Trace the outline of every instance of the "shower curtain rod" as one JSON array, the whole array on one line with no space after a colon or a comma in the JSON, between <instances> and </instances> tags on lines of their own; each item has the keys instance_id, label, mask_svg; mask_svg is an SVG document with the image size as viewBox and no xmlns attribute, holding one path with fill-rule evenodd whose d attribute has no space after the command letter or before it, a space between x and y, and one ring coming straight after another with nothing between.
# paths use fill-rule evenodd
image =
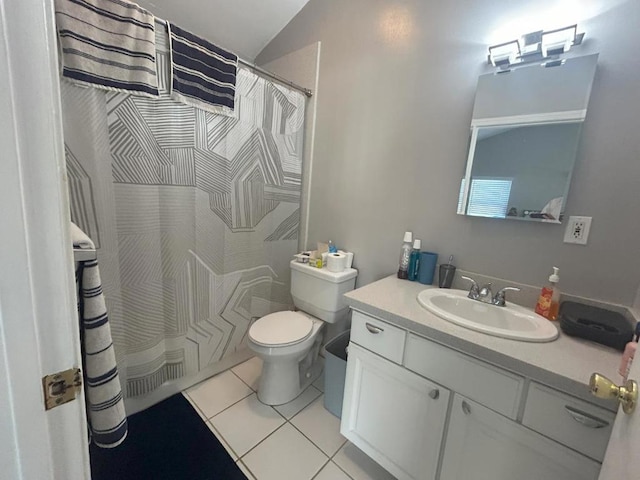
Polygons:
<instances>
[{"instance_id":1,"label":"shower curtain rod","mask_svg":"<svg viewBox=\"0 0 640 480\"><path fill-rule=\"evenodd\" d=\"M288 86L295 89L300 91L310 98L313 94L312 90L301 86L278 75L260 67L253 63L238 57L237 59L239 63L263 75L275 80ZM166 26L168 22L157 17L154 19L159 23Z\"/></svg>"},{"instance_id":2,"label":"shower curtain rod","mask_svg":"<svg viewBox=\"0 0 640 480\"><path fill-rule=\"evenodd\" d=\"M254 63L249 62L238 57L238 62L254 70L263 75L271 78L290 87L300 91L310 98L313 96L313 91L309 89L298 85L276 74L262 68L258 66Z\"/></svg>"}]
</instances>

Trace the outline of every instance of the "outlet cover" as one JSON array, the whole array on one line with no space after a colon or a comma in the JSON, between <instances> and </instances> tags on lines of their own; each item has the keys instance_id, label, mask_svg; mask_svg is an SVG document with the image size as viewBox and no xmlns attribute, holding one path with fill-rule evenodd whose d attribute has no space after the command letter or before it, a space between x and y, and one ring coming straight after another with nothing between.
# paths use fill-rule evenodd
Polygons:
<instances>
[{"instance_id":1,"label":"outlet cover","mask_svg":"<svg viewBox=\"0 0 640 480\"><path fill-rule=\"evenodd\" d=\"M566 228L564 238L564 243L568 243L586 245L587 243L591 225L592 217L576 216L570 216Z\"/></svg>"}]
</instances>

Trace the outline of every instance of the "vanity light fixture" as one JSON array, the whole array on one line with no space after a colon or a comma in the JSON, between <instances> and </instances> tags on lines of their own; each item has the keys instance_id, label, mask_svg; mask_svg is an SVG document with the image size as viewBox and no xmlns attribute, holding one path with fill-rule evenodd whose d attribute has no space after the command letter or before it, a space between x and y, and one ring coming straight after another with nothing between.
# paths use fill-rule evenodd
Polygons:
<instances>
[{"instance_id":1,"label":"vanity light fixture","mask_svg":"<svg viewBox=\"0 0 640 480\"><path fill-rule=\"evenodd\" d=\"M573 25L571 26L546 32L543 32L541 42L541 52L544 57L548 57L554 55L558 55L567 52L575 42L577 35L577 25Z\"/></svg>"},{"instance_id":2,"label":"vanity light fixture","mask_svg":"<svg viewBox=\"0 0 640 480\"><path fill-rule=\"evenodd\" d=\"M489 62L494 66L498 66L509 65L515 63L516 59L520 57L521 53L520 44L518 40L514 40L512 41L500 44L489 47Z\"/></svg>"},{"instance_id":3,"label":"vanity light fixture","mask_svg":"<svg viewBox=\"0 0 640 480\"><path fill-rule=\"evenodd\" d=\"M488 63L503 70L508 70L510 67L538 62L543 63L548 59L557 60L559 56L567 52L573 46L581 44L585 33L577 33L577 24L549 31L537 31L524 34L521 38L489 47Z\"/></svg>"}]
</instances>

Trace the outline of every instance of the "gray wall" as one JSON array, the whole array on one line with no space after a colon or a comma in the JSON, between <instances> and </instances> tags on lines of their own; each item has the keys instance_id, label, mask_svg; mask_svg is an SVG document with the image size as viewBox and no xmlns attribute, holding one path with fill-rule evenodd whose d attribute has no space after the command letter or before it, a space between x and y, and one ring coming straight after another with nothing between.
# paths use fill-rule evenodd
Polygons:
<instances>
[{"instance_id":1,"label":"gray wall","mask_svg":"<svg viewBox=\"0 0 640 480\"><path fill-rule=\"evenodd\" d=\"M578 54L601 53L566 209L566 214L594 216L588 247L563 244L564 226L464 217L455 214L459 183L466 161L470 121L478 75L491 71L485 63L488 45L506 39L495 35L495 31L515 21L534 17L559 19L548 10L557 5L555 0L522 0L513 2L454 0L443 2L372 0L312 0L257 58L263 64L317 41L322 41L310 215L310 241L331 239L355 253L355 265L360 269L359 286L395 272L403 231L412 229L423 242L423 248L440 252L442 258L453 253L460 268L535 285L544 284L554 264L562 268L561 288L569 293L632 305L640 282L640 138L637 119L640 102L640 60L634 51L640 43L640 2L599 0L586 6L563 23L576 23L588 34ZM534 24L523 28L527 31L554 26Z\"/></svg>"}]
</instances>

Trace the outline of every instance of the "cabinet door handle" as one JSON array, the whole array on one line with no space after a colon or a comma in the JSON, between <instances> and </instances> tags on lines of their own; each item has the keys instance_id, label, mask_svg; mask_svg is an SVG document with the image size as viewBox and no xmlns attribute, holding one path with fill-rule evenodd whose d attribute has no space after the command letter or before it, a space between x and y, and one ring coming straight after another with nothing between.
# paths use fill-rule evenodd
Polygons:
<instances>
[{"instance_id":1,"label":"cabinet door handle","mask_svg":"<svg viewBox=\"0 0 640 480\"><path fill-rule=\"evenodd\" d=\"M373 334L378 334L384 332L384 329L381 328L373 325L367 322L366 321L365 325L368 331Z\"/></svg>"},{"instance_id":2,"label":"cabinet door handle","mask_svg":"<svg viewBox=\"0 0 640 480\"><path fill-rule=\"evenodd\" d=\"M428 394L431 399L435 400L439 398L439 389L433 389Z\"/></svg>"},{"instance_id":3,"label":"cabinet door handle","mask_svg":"<svg viewBox=\"0 0 640 480\"><path fill-rule=\"evenodd\" d=\"M608 421L598 418L580 410L574 408L568 405L565 405L565 409L572 417L575 421L587 427L597 429L605 427L609 425Z\"/></svg>"},{"instance_id":4,"label":"cabinet door handle","mask_svg":"<svg viewBox=\"0 0 640 480\"><path fill-rule=\"evenodd\" d=\"M471 409L469 405L466 401L462 401L461 407L464 414L467 415L471 414Z\"/></svg>"}]
</instances>

